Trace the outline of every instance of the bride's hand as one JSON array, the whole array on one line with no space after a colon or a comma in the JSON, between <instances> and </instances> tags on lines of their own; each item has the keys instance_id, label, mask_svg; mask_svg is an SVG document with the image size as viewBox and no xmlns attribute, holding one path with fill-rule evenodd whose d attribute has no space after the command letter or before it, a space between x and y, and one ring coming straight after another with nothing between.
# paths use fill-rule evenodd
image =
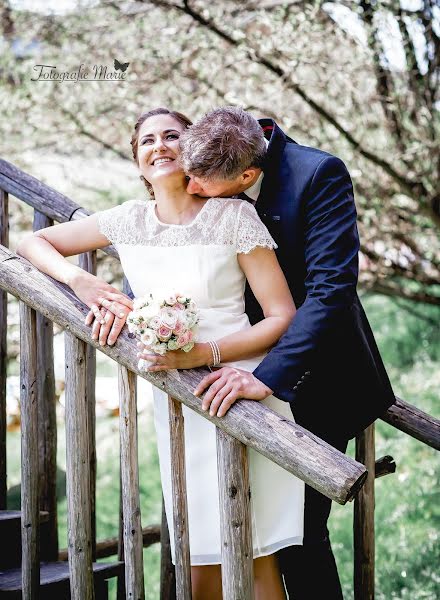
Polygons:
<instances>
[{"instance_id":1,"label":"bride's hand","mask_svg":"<svg viewBox=\"0 0 440 600\"><path fill-rule=\"evenodd\" d=\"M103 307L115 315L118 319L126 319L129 313L133 308L133 301L126 295L97 277L85 271L81 271L69 282L69 286L77 296L81 300L91 309L96 319L102 322L103 318L100 312L100 307Z\"/></svg>"},{"instance_id":2,"label":"bride's hand","mask_svg":"<svg viewBox=\"0 0 440 600\"><path fill-rule=\"evenodd\" d=\"M188 353L181 350L169 351L163 355L153 354L149 347L138 341L137 345L140 350L138 353L138 358L149 362L151 364L145 369L148 371L159 371L175 369L188 369L200 367L208 364L212 357L210 346L206 343L195 343L194 347Z\"/></svg>"},{"instance_id":3,"label":"bride's hand","mask_svg":"<svg viewBox=\"0 0 440 600\"><path fill-rule=\"evenodd\" d=\"M85 321L85 325L92 325L92 331L91 336L93 340L99 340L99 344L103 346L107 343L113 345L124 327L126 321L126 317L117 317L109 310L102 308L100 310L100 316L97 320L93 311L89 311Z\"/></svg>"}]
</instances>

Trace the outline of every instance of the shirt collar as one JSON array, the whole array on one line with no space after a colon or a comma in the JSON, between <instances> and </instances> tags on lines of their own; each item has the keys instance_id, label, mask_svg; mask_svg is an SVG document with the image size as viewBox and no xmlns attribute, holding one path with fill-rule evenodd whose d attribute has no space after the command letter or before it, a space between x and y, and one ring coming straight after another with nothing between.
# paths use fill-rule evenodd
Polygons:
<instances>
[{"instance_id":1,"label":"shirt collar","mask_svg":"<svg viewBox=\"0 0 440 600\"><path fill-rule=\"evenodd\" d=\"M255 203L257 200L260 193L261 188L264 175L263 171L262 171L257 179L254 184L247 189L243 192L247 196Z\"/></svg>"}]
</instances>

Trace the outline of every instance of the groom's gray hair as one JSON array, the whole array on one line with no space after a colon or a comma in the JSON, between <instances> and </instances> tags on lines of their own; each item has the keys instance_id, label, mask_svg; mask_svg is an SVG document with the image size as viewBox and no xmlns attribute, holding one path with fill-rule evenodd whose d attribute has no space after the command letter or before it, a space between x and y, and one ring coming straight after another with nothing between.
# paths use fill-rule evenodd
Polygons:
<instances>
[{"instance_id":1,"label":"groom's gray hair","mask_svg":"<svg viewBox=\"0 0 440 600\"><path fill-rule=\"evenodd\" d=\"M180 138L181 156L180 160L184 170L188 174L208 180L213 179L229 180L234 179L250 167L261 167L266 153L266 145L262 129L257 120L241 108L230 106L225 106L211 111L198 120L191 126L183 132Z\"/></svg>"}]
</instances>

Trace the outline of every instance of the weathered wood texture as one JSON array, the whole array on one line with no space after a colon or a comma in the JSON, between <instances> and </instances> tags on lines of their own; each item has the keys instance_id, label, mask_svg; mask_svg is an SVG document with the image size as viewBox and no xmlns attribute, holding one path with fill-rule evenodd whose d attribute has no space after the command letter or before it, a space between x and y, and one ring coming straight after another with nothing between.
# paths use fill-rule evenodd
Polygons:
<instances>
[{"instance_id":1,"label":"weathered wood texture","mask_svg":"<svg viewBox=\"0 0 440 600\"><path fill-rule=\"evenodd\" d=\"M373 423L356 438L356 459L364 464L368 470L368 477L363 487L355 499L354 514L354 600L374 600L375 560L375 526L374 519L375 497L375 427Z\"/></svg>"},{"instance_id":2,"label":"weathered wood texture","mask_svg":"<svg viewBox=\"0 0 440 600\"><path fill-rule=\"evenodd\" d=\"M145 598L143 566L143 546L141 520L138 457L138 440L136 390L136 375L123 366L118 365L119 394L120 408L120 445L124 536L125 577L126 593L127 599L143 600Z\"/></svg>"},{"instance_id":3,"label":"weathered wood texture","mask_svg":"<svg viewBox=\"0 0 440 600\"><path fill-rule=\"evenodd\" d=\"M224 600L253 600L253 554L250 506L251 494L249 479L248 452L245 445L217 428L217 456L219 487L219 499L222 557L222 594Z\"/></svg>"},{"instance_id":4,"label":"weathered wood texture","mask_svg":"<svg viewBox=\"0 0 440 600\"><path fill-rule=\"evenodd\" d=\"M69 564L72 594L72 600L94 600L94 594L92 564L91 515L90 492L88 416L85 366L86 358L86 343L78 339L73 334L65 332L66 388L66 461L67 483L68 532Z\"/></svg>"},{"instance_id":5,"label":"weathered wood texture","mask_svg":"<svg viewBox=\"0 0 440 600\"><path fill-rule=\"evenodd\" d=\"M389 455L386 455L375 461L375 477L376 479L389 474L395 473L397 467L393 457Z\"/></svg>"},{"instance_id":6,"label":"weathered wood texture","mask_svg":"<svg viewBox=\"0 0 440 600\"><path fill-rule=\"evenodd\" d=\"M30 600L38 598L39 574L39 557L38 546L39 518L38 495L38 426L37 365L36 312L20 301L20 392L21 414L21 475L22 550L23 597Z\"/></svg>"},{"instance_id":7,"label":"weathered wood texture","mask_svg":"<svg viewBox=\"0 0 440 600\"><path fill-rule=\"evenodd\" d=\"M7 373L7 293L0 289L0 510L6 508L7 504L7 461L6 438L7 423L6 414L6 395ZM9 245L9 226L8 203L8 193L0 189L0 244L6 247Z\"/></svg>"},{"instance_id":8,"label":"weathered wood texture","mask_svg":"<svg viewBox=\"0 0 440 600\"><path fill-rule=\"evenodd\" d=\"M381 418L383 420L389 424L437 450L440 450L440 420L424 412L412 405L397 397L396 401Z\"/></svg>"},{"instance_id":9,"label":"weathered wood texture","mask_svg":"<svg viewBox=\"0 0 440 600\"><path fill-rule=\"evenodd\" d=\"M92 539L92 559L96 560L96 478L97 474L96 443L96 399L95 392L96 370L96 351L93 346L87 345L85 369L86 375L86 387L88 414L89 432L90 478L91 517ZM96 276L97 263L96 251L81 254L79 257L79 266L84 270Z\"/></svg>"},{"instance_id":10,"label":"weathered wood texture","mask_svg":"<svg viewBox=\"0 0 440 600\"><path fill-rule=\"evenodd\" d=\"M57 559L58 553L57 508L56 475L57 440L56 407L53 343L53 322L37 312L37 371L39 426L39 497L40 509L49 512L49 522L47 526L47 535L41 542L40 551L42 560L53 561ZM36 231L53 225L53 221L41 213L34 211L33 230Z\"/></svg>"},{"instance_id":11,"label":"weathered wood texture","mask_svg":"<svg viewBox=\"0 0 440 600\"><path fill-rule=\"evenodd\" d=\"M189 535L188 510L186 487L185 453L184 430L184 420L181 403L169 395L168 399L170 430L171 481L172 479L173 514L175 553L176 593L177 600L191 600L192 596L191 583L191 573Z\"/></svg>"},{"instance_id":12,"label":"weathered wood texture","mask_svg":"<svg viewBox=\"0 0 440 600\"><path fill-rule=\"evenodd\" d=\"M363 482L367 472L364 467L303 428L259 403L241 400L234 404L223 418L212 417L201 408L201 399L194 396L191 391L209 371L205 369L194 369L186 371L173 371L162 373L147 373L138 370L137 348L135 341L128 336L127 329L122 332L115 345L101 347L90 338L90 328L83 323L89 309L78 300L70 289L40 272L24 259L0 246L0 286L50 318L62 327L95 347L118 362L179 400L226 432L275 462L333 500L343 504L354 496Z\"/></svg>"},{"instance_id":13,"label":"weathered wood texture","mask_svg":"<svg viewBox=\"0 0 440 600\"><path fill-rule=\"evenodd\" d=\"M0 188L21 200L49 218L58 222L64 222L72 220L76 220L88 216L90 213L69 198L16 167L7 161L0 159ZM106 253L113 256L118 257L116 249L111 245L101 250Z\"/></svg>"},{"instance_id":14,"label":"weathered wood texture","mask_svg":"<svg viewBox=\"0 0 440 600\"><path fill-rule=\"evenodd\" d=\"M164 502L162 498L162 513L160 539L161 543L161 557L160 580L160 600L176 600L176 592L175 569L171 559L171 550L169 532L166 516Z\"/></svg>"},{"instance_id":15,"label":"weathered wood texture","mask_svg":"<svg viewBox=\"0 0 440 600\"><path fill-rule=\"evenodd\" d=\"M96 549L97 559L108 558L106 557L116 556L118 551L118 536L112 537L97 541ZM143 547L145 548L157 543L161 542L161 526L158 524L154 524L142 528L142 539ZM59 551L58 560L63 561L68 561L68 549L65 548Z\"/></svg>"}]
</instances>

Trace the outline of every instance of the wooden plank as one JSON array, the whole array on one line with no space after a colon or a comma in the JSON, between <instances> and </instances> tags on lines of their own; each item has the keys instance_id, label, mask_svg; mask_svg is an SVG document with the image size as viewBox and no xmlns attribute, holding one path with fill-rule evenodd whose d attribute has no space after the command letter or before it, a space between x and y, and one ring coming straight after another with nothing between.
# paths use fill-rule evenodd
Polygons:
<instances>
[{"instance_id":1,"label":"wooden plank","mask_svg":"<svg viewBox=\"0 0 440 600\"><path fill-rule=\"evenodd\" d=\"M192 596L191 583L191 572L189 538L188 511L186 489L185 460L184 423L181 403L170 396L168 400L169 412L170 434L171 475L172 481L174 537L175 547L176 595L177 600L191 600Z\"/></svg>"},{"instance_id":2,"label":"wooden plank","mask_svg":"<svg viewBox=\"0 0 440 600\"><path fill-rule=\"evenodd\" d=\"M7 432L6 401L7 371L7 293L0 289L0 509L6 509L7 503L7 460L6 437ZM6 247L9 247L9 226L8 203L8 193L0 188L0 244Z\"/></svg>"},{"instance_id":3,"label":"wooden plank","mask_svg":"<svg viewBox=\"0 0 440 600\"><path fill-rule=\"evenodd\" d=\"M97 541L96 551L98 559L114 556L116 556L118 552L118 547L119 537L117 536L116 536ZM159 524L154 524L142 528L142 539L143 547L145 548L157 543L161 542L161 528ZM64 549L60 550L58 558L61 561L68 561L68 548Z\"/></svg>"},{"instance_id":4,"label":"wooden plank","mask_svg":"<svg viewBox=\"0 0 440 600\"><path fill-rule=\"evenodd\" d=\"M66 449L68 533L69 562L72 596L72 600L94 600L94 594L92 568L91 510L90 498L89 447L86 375L84 367L86 360L86 343L77 339L73 334L65 332L66 388Z\"/></svg>"},{"instance_id":5,"label":"wooden plank","mask_svg":"<svg viewBox=\"0 0 440 600\"><path fill-rule=\"evenodd\" d=\"M222 592L224 600L253 600L254 596L253 585L253 556L251 523L250 500L251 493L249 479L249 471L247 449L245 445L217 428L217 460L219 487L220 522L221 532L222 562Z\"/></svg>"},{"instance_id":6,"label":"wooden plank","mask_svg":"<svg viewBox=\"0 0 440 600\"><path fill-rule=\"evenodd\" d=\"M397 397L396 401L381 418L384 421L396 428L435 449L440 451L440 420L428 414L414 406Z\"/></svg>"},{"instance_id":7,"label":"wooden plank","mask_svg":"<svg viewBox=\"0 0 440 600\"><path fill-rule=\"evenodd\" d=\"M35 311L20 301L20 392L21 414L21 480L22 542L22 567L23 597L29 600L38 598L39 576L39 551L38 546L39 518L38 495L38 417L37 372L36 315Z\"/></svg>"},{"instance_id":8,"label":"wooden plank","mask_svg":"<svg viewBox=\"0 0 440 600\"><path fill-rule=\"evenodd\" d=\"M160 600L176 600L176 592L175 569L171 557L171 549L168 525L167 522L164 502L162 497L162 513L160 537L161 545L161 557L160 580Z\"/></svg>"},{"instance_id":9,"label":"wooden plank","mask_svg":"<svg viewBox=\"0 0 440 600\"><path fill-rule=\"evenodd\" d=\"M120 445L124 536L125 577L126 597L141 600L145 599L143 567L143 552L141 518L139 483L138 454L138 440L136 394L136 375L121 365L118 365L119 396L120 404Z\"/></svg>"},{"instance_id":10,"label":"wooden plank","mask_svg":"<svg viewBox=\"0 0 440 600\"><path fill-rule=\"evenodd\" d=\"M0 247L0 286L43 313L63 328L69 330L121 364L182 402L220 428L281 466L333 500L343 504L356 494L366 475L365 467L337 450L305 429L257 402L241 400L235 403L223 418L212 417L201 408L201 399L194 396L192 390L209 371L205 369L159 373L139 372L136 341L129 337L127 330L123 330L114 346L101 346L90 339L90 328L83 323L89 309L77 299L71 290L40 272L24 259L19 257L5 248Z\"/></svg>"},{"instance_id":11,"label":"wooden plank","mask_svg":"<svg viewBox=\"0 0 440 600\"><path fill-rule=\"evenodd\" d=\"M368 470L368 477L363 487L355 499L354 515L354 600L374 600L375 551L374 515L375 493L375 427L373 423L356 438L356 459L365 464Z\"/></svg>"},{"instance_id":12,"label":"wooden plank","mask_svg":"<svg viewBox=\"0 0 440 600\"><path fill-rule=\"evenodd\" d=\"M375 461L375 479L379 478L388 474L395 473L396 471L396 464L393 457L389 455L386 455Z\"/></svg>"},{"instance_id":13,"label":"wooden plank","mask_svg":"<svg viewBox=\"0 0 440 600\"><path fill-rule=\"evenodd\" d=\"M96 446L96 397L95 393L96 375L96 351L93 346L87 345L85 366L86 378L86 391L87 399L89 432L90 474L91 519L92 541L92 559L96 560L96 483L97 469ZM97 264L97 260L96 251L81 254L79 257L79 266L84 270L96 276Z\"/></svg>"},{"instance_id":14,"label":"wooden plank","mask_svg":"<svg viewBox=\"0 0 440 600\"><path fill-rule=\"evenodd\" d=\"M37 312L37 375L39 414L39 497L40 508L49 513L49 521L40 548L42 560L52 561L57 559L58 551L57 501L56 482L57 435L55 381L53 350L53 325L51 321ZM53 225L53 221L41 213L34 211L33 232Z\"/></svg>"},{"instance_id":15,"label":"wooden plank","mask_svg":"<svg viewBox=\"0 0 440 600\"><path fill-rule=\"evenodd\" d=\"M69 566L66 562L41 563L41 577L40 582L42 587L48 590L50 586L64 582L68 582L70 577ZM0 573L0 592L12 592L21 590L21 569L17 568ZM124 566L122 562L114 562L110 563L93 563L93 573L95 581L111 578L117 576ZM46 594L40 596L41 600L46 600Z\"/></svg>"}]
</instances>

